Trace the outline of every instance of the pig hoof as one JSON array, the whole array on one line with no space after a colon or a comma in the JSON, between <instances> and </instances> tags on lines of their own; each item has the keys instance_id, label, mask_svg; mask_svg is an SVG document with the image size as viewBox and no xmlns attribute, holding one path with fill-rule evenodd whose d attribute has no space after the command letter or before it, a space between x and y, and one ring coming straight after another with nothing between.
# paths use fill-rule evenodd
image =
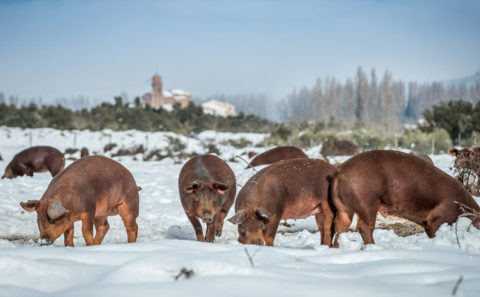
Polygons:
<instances>
[{"instance_id":1,"label":"pig hoof","mask_svg":"<svg viewBox=\"0 0 480 297\"><path fill-rule=\"evenodd\" d=\"M216 236L219 237L222 235L222 231L221 230L217 230L216 232Z\"/></svg>"}]
</instances>

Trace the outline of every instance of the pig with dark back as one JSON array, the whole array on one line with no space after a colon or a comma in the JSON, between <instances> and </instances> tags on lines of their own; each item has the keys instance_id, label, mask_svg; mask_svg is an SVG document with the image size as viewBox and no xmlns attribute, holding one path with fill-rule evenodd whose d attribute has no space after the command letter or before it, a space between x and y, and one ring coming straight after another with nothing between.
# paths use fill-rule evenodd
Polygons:
<instances>
[{"instance_id":1,"label":"pig with dark back","mask_svg":"<svg viewBox=\"0 0 480 297\"><path fill-rule=\"evenodd\" d=\"M58 175L54 177L40 200L31 200L21 203L22 207L29 212L36 211L41 240L49 244L53 243L63 233L65 246L73 246L74 221L82 220L82 233L87 245L100 244L109 228L107 217L119 214L127 230L128 242L136 242L138 227L136 221L139 211L139 198L137 185L131 173L119 163L111 159L101 156L89 156L74 162ZM93 235L93 225L96 231L95 238Z\"/></svg>"},{"instance_id":2,"label":"pig with dark back","mask_svg":"<svg viewBox=\"0 0 480 297\"><path fill-rule=\"evenodd\" d=\"M444 223L453 224L463 212L458 202L479 212L480 208L461 183L441 170L411 154L388 150L375 150L357 154L340 165L339 170L332 180L332 199L337 211L335 219L336 238L335 246L338 246L338 235L348 230L355 212L358 216L358 228L365 244L374 244L373 233L378 211L384 216L392 215L410 220L424 227L427 234L430 238L434 237L437 230ZM475 226L480 228L480 220L471 217Z\"/></svg>"},{"instance_id":3,"label":"pig with dark back","mask_svg":"<svg viewBox=\"0 0 480 297\"><path fill-rule=\"evenodd\" d=\"M65 163L65 159L63 154L55 148L47 146L35 146L24 150L15 155L11 162L8 165L2 178L9 178L9 179L24 175L33 176L33 172L42 172L49 171L53 177L63 170Z\"/></svg>"},{"instance_id":4,"label":"pig with dark back","mask_svg":"<svg viewBox=\"0 0 480 297\"><path fill-rule=\"evenodd\" d=\"M221 236L224 220L235 199L236 189L236 182L234 173L225 161L213 155L198 155L186 162L180 173L178 183L181 202L186 214L194 229L198 241L214 242L215 235ZM199 218L208 226L204 237L201 223L200 224Z\"/></svg>"},{"instance_id":5,"label":"pig with dark back","mask_svg":"<svg viewBox=\"0 0 480 297\"><path fill-rule=\"evenodd\" d=\"M328 178L334 175L336 171L335 167L323 160L303 158L303 159L284 160L275 163L261 170L248 180L237 196L235 204L235 215L227 220L234 224L238 224L239 237L238 241L245 244L253 244L273 246L276 233L281 219L302 219L314 214L321 236L321 244L332 245L334 211L333 206L329 200L329 185Z\"/></svg>"},{"instance_id":6,"label":"pig with dark back","mask_svg":"<svg viewBox=\"0 0 480 297\"><path fill-rule=\"evenodd\" d=\"M292 146L280 146L266 151L260 154L256 155L248 165L247 168L251 168L256 166L270 164L283 160L301 158L308 158L308 156L300 149L296 147Z\"/></svg>"}]
</instances>

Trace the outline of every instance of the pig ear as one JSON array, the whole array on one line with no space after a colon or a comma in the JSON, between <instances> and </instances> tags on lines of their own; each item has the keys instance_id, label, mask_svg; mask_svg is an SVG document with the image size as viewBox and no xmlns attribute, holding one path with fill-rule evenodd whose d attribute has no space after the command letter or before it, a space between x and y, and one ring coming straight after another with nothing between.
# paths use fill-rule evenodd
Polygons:
<instances>
[{"instance_id":1,"label":"pig ear","mask_svg":"<svg viewBox=\"0 0 480 297\"><path fill-rule=\"evenodd\" d=\"M22 208L29 212L31 212L36 211L39 205L40 201L38 200L29 200L26 202L21 202L20 204Z\"/></svg>"},{"instance_id":2,"label":"pig ear","mask_svg":"<svg viewBox=\"0 0 480 297\"><path fill-rule=\"evenodd\" d=\"M224 194L229 188L229 184L227 183L218 182L214 182L213 184L213 188L217 190L220 194Z\"/></svg>"},{"instance_id":3,"label":"pig ear","mask_svg":"<svg viewBox=\"0 0 480 297\"><path fill-rule=\"evenodd\" d=\"M264 220L267 220L267 222L272 215L271 213L266 210L262 208L260 208L256 210L256 215L260 218Z\"/></svg>"},{"instance_id":4,"label":"pig ear","mask_svg":"<svg viewBox=\"0 0 480 297\"><path fill-rule=\"evenodd\" d=\"M192 193L195 190L199 188L200 188L200 183L197 181L193 181L190 185L184 188L184 191L188 193Z\"/></svg>"},{"instance_id":5,"label":"pig ear","mask_svg":"<svg viewBox=\"0 0 480 297\"><path fill-rule=\"evenodd\" d=\"M238 211L235 215L228 219L229 222L236 225L236 224L240 224L244 221L245 217L246 214L244 210L240 210L242 211Z\"/></svg>"},{"instance_id":6,"label":"pig ear","mask_svg":"<svg viewBox=\"0 0 480 297\"><path fill-rule=\"evenodd\" d=\"M50 202L48 206L47 213L49 218L53 220L57 219L58 218L68 211L62 204L60 201L57 200L53 200L55 201Z\"/></svg>"},{"instance_id":7,"label":"pig ear","mask_svg":"<svg viewBox=\"0 0 480 297\"><path fill-rule=\"evenodd\" d=\"M449 152L451 156L457 156L458 152L459 151L455 148L453 147L449 149Z\"/></svg>"}]
</instances>

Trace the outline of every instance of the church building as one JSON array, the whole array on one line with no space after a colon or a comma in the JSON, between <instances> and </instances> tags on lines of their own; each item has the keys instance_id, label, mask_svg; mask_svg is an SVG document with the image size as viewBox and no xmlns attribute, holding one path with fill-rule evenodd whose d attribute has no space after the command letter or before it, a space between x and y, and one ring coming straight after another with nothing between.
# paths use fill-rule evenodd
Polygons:
<instances>
[{"instance_id":1,"label":"church building","mask_svg":"<svg viewBox=\"0 0 480 297\"><path fill-rule=\"evenodd\" d=\"M186 108L189 104L192 98L191 94L183 90L179 89L172 89L167 91L163 90L162 79L160 75L156 74L152 78L152 93L147 93L142 96L142 105L145 106L147 105L155 109L161 107L166 109L171 110L176 103L180 104L180 108Z\"/></svg>"}]
</instances>

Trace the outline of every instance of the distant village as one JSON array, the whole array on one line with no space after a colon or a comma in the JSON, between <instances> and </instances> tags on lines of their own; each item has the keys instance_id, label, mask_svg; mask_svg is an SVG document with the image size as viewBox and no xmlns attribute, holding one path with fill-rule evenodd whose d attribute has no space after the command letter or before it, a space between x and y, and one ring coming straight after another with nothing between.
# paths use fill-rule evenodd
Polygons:
<instances>
[{"instance_id":1,"label":"distant village","mask_svg":"<svg viewBox=\"0 0 480 297\"><path fill-rule=\"evenodd\" d=\"M174 104L179 104L180 108L186 108L192 100L192 94L181 89L176 89L164 90L163 87L162 77L156 73L152 78L152 92L146 93L143 95L141 100L142 106L149 106L155 109L162 108L169 111L173 110ZM229 103L215 100L210 100L201 104L204 113L221 116L235 116L235 106Z\"/></svg>"}]
</instances>

